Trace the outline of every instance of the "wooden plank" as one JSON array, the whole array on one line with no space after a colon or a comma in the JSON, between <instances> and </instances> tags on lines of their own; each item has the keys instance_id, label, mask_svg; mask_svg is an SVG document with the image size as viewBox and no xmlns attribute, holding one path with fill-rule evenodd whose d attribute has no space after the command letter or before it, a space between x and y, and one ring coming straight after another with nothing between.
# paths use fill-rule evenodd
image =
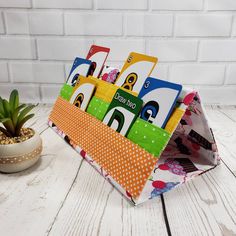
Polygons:
<instances>
[{"instance_id":1,"label":"wooden plank","mask_svg":"<svg viewBox=\"0 0 236 236\"><path fill-rule=\"evenodd\" d=\"M217 110L218 110L225 115L234 122L236 123L236 106L217 106Z\"/></svg>"},{"instance_id":2,"label":"wooden plank","mask_svg":"<svg viewBox=\"0 0 236 236\"><path fill-rule=\"evenodd\" d=\"M213 170L188 182L172 191L168 192L164 195L167 209L167 213L172 235L213 235L211 236L220 235L236 235L236 179L223 164L222 164Z\"/></svg>"},{"instance_id":3,"label":"wooden plank","mask_svg":"<svg viewBox=\"0 0 236 236\"><path fill-rule=\"evenodd\" d=\"M166 235L166 230L160 198L155 199L137 207L132 206L128 201L122 198L121 194L99 175L87 162L83 162L81 169L73 186L51 230L50 231L49 235L130 235Z\"/></svg>"},{"instance_id":4,"label":"wooden plank","mask_svg":"<svg viewBox=\"0 0 236 236\"><path fill-rule=\"evenodd\" d=\"M171 231L173 235L236 235L236 180L228 168L222 163L221 165L199 177L198 177L174 190L164 194L165 201L167 209L168 220L170 225ZM236 161L232 145L236 136L236 130L235 123L226 116L221 113L217 107L207 107L207 114L210 120L218 145L220 155L225 163L234 170Z\"/></svg>"},{"instance_id":5,"label":"wooden plank","mask_svg":"<svg viewBox=\"0 0 236 236\"><path fill-rule=\"evenodd\" d=\"M30 127L34 129L38 132L40 133L44 131L44 130L48 128L47 121L52 108L52 107L53 106L44 104L40 104L32 110L32 114L33 112L35 115L33 118L28 121L25 125L26 127Z\"/></svg>"},{"instance_id":6,"label":"wooden plank","mask_svg":"<svg viewBox=\"0 0 236 236\"><path fill-rule=\"evenodd\" d=\"M45 235L53 222L56 215L63 203L66 196L70 189L72 184L78 173L82 160L74 150L68 145L51 129L48 129L42 133L43 143L43 152L41 160L31 168L25 171L19 173L6 175L7 174L0 174L0 201L1 205L0 210L0 235L8 236L9 235Z\"/></svg>"},{"instance_id":7,"label":"wooden plank","mask_svg":"<svg viewBox=\"0 0 236 236\"><path fill-rule=\"evenodd\" d=\"M219 150L219 154L223 161L232 172L236 177L236 145L235 147L236 139L236 122L229 118L229 116L233 116L233 112L236 112L235 108L231 109L233 107L226 107L220 108L217 106L212 107L214 108L208 109L207 110L207 114L210 120L210 122L213 128L213 132L215 136L217 143L217 145Z\"/></svg>"},{"instance_id":8,"label":"wooden plank","mask_svg":"<svg viewBox=\"0 0 236 236\"><path fill-rule=\"evenodd\" d=\"M41 133L44 141L43 159L35 166L21 173L8 175L0 174L0 235L77 235L166 235L166 229L160 197L136 207L131 205L106 181L86 162L82 162L78 154L50 129L47 129L46 121L51 106L41 106L38 110L34 119L29 124ZM213 170L164 195L172 235L236 235L236 204L235 200L236 194L236 180L230 171L223 164ZM235 132L232 120L227 118L221 111L210 110L209 115L212 121L216 136L222 148L223 160L234 170L235 157L234 150L231 146L235 136Z\"/></svg>"}]
</instances>

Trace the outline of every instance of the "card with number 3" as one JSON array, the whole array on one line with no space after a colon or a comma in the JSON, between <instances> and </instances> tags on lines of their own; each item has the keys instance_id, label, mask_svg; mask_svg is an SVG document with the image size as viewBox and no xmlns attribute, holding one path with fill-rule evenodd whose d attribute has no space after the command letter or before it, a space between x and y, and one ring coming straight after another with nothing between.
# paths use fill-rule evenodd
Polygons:
<instances>
[{"instance_id":1,"label":"card with number 3","mask_svg":"<svg viewBox=\"0 0 236 236\"><path fill-rule=\"evenodd\" d=\"M142 99L144 103L144 105L139 116L143 119L159 127L164 128L167 121L173 109L177 99L179 96L182 89L181 85L161 80L154 78L150 77L146 79L146 80L138 96L138 97Z\"/></svg>"}]
</instances>

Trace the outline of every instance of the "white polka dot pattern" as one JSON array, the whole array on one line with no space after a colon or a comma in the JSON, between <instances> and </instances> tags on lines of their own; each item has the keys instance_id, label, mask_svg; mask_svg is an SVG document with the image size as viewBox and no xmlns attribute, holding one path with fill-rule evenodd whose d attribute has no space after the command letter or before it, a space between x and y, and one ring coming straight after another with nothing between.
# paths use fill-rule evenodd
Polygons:
<instances>
[{"instance_id":1,"label":"white polka dot pattern","mask_svg":"<svg viewBox=\"0 0 236 236\"><path fill-rule=\"evenodd\" d=\"M127 191L134 197L136 198L140 195L145 184L154 167L157 160L154 156L144 150L126 138L87 113L81 110L59 97L56 102L52 112L50 118L58 127L60 129L66 133L72 141L83 149L90 156L113 178Z\"/></svg>"}]
</instances>

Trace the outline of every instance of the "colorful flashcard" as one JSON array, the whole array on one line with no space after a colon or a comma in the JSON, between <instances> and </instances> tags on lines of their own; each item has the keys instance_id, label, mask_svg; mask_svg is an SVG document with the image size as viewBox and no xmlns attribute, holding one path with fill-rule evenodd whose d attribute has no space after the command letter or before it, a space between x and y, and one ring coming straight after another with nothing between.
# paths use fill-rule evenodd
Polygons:
<instances>
[{"instance_id":1,"label":"colorful flashcard","mask_svg":"<svg viewBox=\"0 0 236 236\"><path fill-rule=\"evenodd\" d=\"M94 76L98 78L103 68L105 62L110 51L110 48L103 47L95 45L92 45L90 49L86 58L88 60L92 61L92 64L91 69L89 74Z\"/></svg>"},{"instance_id":2,"label":"colorful flashcard","mask_svg":"<svg viewBox=\"0 0 236 236\"><path fill-rule=\"evenodd\" d=\"M115 130L125 136L128 132L133 123L137 117L141 109L143 101L137 97L134 96L129 93L122 90L123 89L118 89L114 96L106 114L103 120L103 123L107 124L107 125Z\"/></svg>"},{"instance_id":3,"label":"colorful flashcard","mask_svg":"<svg viewBox=\"0 0 236 236\"><path fill-rule=\"evenodd\" d=\"M104 68L103 69L100 77L101 79L110 83L115 83L116 80L120 72L121 71L117 68L116 68L109 66L104 66Z\"/></svg>"},{"instance_id":4,"label":"colorful flashcard","mask_svg":"<svg viewBox=\"0 0 236 236\"><path fill-rule=\"evenodd\" d=\"M75 86L77 80L80 75L85 76L87 76L88 73L92 62L91 61L86 59L80 58L77 57L74 61L74 62L69 75L66 83L69 85L74 86Z\"/></svg>"},{"instance_id":5,"label":"colorful flashcard","mask_svg":"<svg viewBox=\"0 0 236 236\"><path fill-rule=\"evenodd\" d=\"M80 75L76 84L74 88L74 91L70 99L70 103L74 104L76 106L82 110L84 110L85 111L87 107L95 89L96 83L88 78Z\"/></svg>"},{"instance_id":6,"label":"colorful flashcard","mask_svg":"<svg viewBox=\"0 0 236 236\"><path fill-rule=\"evenodd\" d=\"M138 96L138 97L144 101L144 105L140 114L140 117L145 120L159 127L164 128L173 109L176 103L178 97L182 89L181 85L165 81L150 77L148 77L145 82Z\"/></svg>"},{"instance_id":7,"label":"colorful flashcard","mask_svg":"<svg viewBox=\"0 0 236 236\"><path fill-rule=\"evenodd\" d=\"M155 66L157 62L157 58L155 57L150 56L133 52L129 54L129 56L122 69L117 79L116 84L117 85L132 91L139 93L139 92L142 87L145 80L151 73Z\"/></svg>"}]
</instances>

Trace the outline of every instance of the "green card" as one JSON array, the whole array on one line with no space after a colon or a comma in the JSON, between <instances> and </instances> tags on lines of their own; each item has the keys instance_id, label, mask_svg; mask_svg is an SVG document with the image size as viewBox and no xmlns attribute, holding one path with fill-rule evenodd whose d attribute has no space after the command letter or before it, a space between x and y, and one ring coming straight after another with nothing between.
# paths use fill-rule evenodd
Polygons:
<instances>
[{"instance_id":1,"label":"green card","mask_svg":"<svg viewBox=\"0 0 236 236\"><path fill-rule=\"evenodd\" d=\"M129 93L124 91L125 90L118 89L113 98L105 116L103 120L103 123L107 124L107 125L115 130L125 136L128 132L133 123L137 117L141 109L143 101L139 98L134 96Z\"/></svg>"}]
</instances>

